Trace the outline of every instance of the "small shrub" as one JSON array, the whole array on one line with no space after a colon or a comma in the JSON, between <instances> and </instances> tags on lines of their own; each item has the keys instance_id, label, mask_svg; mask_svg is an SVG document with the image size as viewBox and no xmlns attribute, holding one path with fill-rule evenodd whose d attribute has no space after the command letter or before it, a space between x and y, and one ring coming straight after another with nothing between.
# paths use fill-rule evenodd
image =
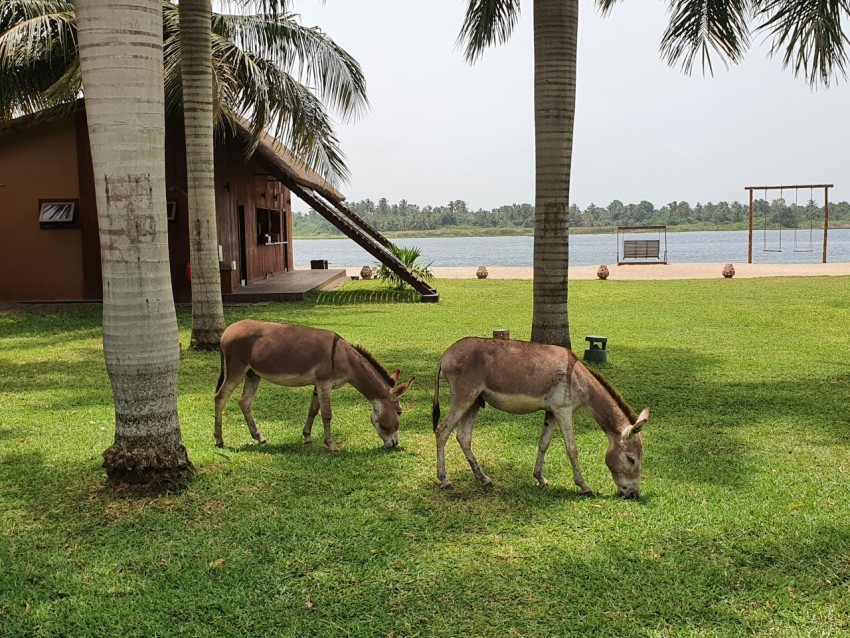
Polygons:
<instances>
[{"instance_id":1,"label":"small shrub","mask_svg":"<svg viewBox=\"0 0 850 638\"><path fill-rule=\"evenodd\" d=\"M426 265L416 263L421 255L421 249L414 247L399 247L394 244L390 244L389 250L406 266L426 281L434 281L434 276L429 266L434 262L430 262ZM386 281L394 289L401 290L410 286L385 265L379 264L376 269L375 276L377 279Z\"/></svg>"}]
</instances>

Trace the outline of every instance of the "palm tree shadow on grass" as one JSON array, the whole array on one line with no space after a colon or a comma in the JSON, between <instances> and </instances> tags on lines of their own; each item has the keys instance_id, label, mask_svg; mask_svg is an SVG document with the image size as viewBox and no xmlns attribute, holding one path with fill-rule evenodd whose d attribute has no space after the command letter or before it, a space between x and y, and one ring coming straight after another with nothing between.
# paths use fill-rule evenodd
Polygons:
<instances>
[{"instance_id":1,"label":"palm tree shadow on grass","mask_svg":"<svg viewBox=\"0 0 850 638\"><path fill-rule=\"evenodd\" d=\"M340 449L336 453L327 448L321 439L321 432L318 437L314 439L313 443L305 444L301 441L290 441L260 445L253 443L246 443L229 449L235 453L245 453L278 456L301 456L321 459L325 456L332 458L339 455L373 458L380 458L384 455L391 456L413 456L413 454L402 447L387 449L383 448L376 437L374 447L360 448L350 448L346 446L343 437L333 437Z\"/></svg>"},{"instance_id":2,"label":"palm tree shadow on grass","mask_svg":"<svg viewBox=\"0 0 850 638\"><path fill-rule=\"evenodd\" d=\"M374 290L340 290L325 291L317 293L308 298L313 301L316 306L324 306L331 305L336 306L370 304L403 303L416 303L420 301L421 294L411 290L378 289Z\"/></svg>"}]
</instances>

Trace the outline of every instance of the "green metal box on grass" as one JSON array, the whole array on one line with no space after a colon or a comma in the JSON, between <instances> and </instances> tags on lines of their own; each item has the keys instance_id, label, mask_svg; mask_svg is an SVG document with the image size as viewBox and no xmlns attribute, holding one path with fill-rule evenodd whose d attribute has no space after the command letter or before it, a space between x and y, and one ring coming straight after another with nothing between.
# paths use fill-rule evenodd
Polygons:
<instances>
[{"instance_id":1,"label":"green metal box on grass","mask_svg":"<svg viewBox=\"0 0 850 638\"><path fill-rule=\"evenodd\" d=\"M606 364L608 360L607 341L607 337L601 336L589 335L584 338L588 342L588 346L585 350L583 359L587 362Z\"/></svg>"}]
</instances>

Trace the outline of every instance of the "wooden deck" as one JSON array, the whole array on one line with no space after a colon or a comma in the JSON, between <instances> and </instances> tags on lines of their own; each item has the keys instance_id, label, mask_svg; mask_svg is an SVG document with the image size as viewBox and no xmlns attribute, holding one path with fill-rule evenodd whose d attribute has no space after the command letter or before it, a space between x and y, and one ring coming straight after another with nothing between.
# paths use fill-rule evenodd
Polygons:
<instances>
[{"instance_id":1,"label":"wooden deck","mask_svg":"<svg viewBox=\"0 0 850 638\"><path fill-rule=\"evenodd\" d=\"M304 299L307 293L317 290L328 290L338 287L346 280L346 269L316 269L312 270L296 270L279 273L268 279L237 289L232 293L223 295L224 304L252 303L274 301L299 301Z\"/></svg>"}]
</instances>

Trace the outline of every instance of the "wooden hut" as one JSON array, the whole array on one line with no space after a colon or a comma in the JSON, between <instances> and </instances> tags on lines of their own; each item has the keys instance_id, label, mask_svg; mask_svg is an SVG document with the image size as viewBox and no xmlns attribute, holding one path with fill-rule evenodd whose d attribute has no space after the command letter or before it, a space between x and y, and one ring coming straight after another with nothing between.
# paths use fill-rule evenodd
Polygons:
<instances>
[{"instance_id":1,"label":"wooden hut","mask_svg":"<svg viewBox=\"0 0 850 638\"><path fill-rule=\"evenodd\" d=\"M30 115L0 125L0 301L99 300L103 294L94 181L84 107L81 101L74 113L54 120ZM217 142L215 152L215 189L222 289L225 299L261 286L267 299L294 298L278 294L267 285L270 278L282 283L293 269L292 212L292 191L378 259L400 273L423 295L423 300L437 301L437 292L403 267L388 249L389 242L345 208L344 196L294 157L268 134L250 160L244 158L249 129L238 124L236 129ZM177 302L191 302L185 141L181 122L168 121L166 128L166 177L170 261L174 297ZM346 275L344 269L320 274L313 281L317 287Z\"/></svg>"}]
</instances>

